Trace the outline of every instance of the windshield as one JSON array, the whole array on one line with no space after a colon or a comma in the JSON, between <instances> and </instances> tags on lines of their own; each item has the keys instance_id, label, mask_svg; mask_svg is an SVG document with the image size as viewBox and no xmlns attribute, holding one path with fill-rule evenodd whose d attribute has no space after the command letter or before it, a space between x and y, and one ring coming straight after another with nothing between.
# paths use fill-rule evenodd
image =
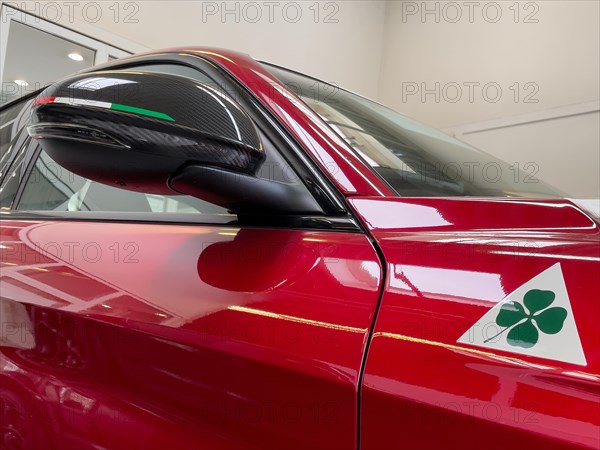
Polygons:
<instances>
[{"instance_id":1,"label":"windshield","mask_svg":"<svg viewBox=\"0 0 600 450\"><path fill-rule=\"evenodd\" d=\"M519 164L511 165L432 128L426 126L377 103L334 86L288 70L265 64L266 68L327 122L332 129L343 138L352 149L400 196L439 196L562 197L561 193L534 177L531 170L519 170Z\"/></svg>"}]
</instances>

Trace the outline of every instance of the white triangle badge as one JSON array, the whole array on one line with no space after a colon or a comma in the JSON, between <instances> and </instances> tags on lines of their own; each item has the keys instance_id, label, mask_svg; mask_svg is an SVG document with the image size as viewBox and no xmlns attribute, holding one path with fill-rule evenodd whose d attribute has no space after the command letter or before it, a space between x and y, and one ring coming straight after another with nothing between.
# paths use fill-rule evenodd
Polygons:
<instances>
[{"instance_id":1,"label":"white triangle badge","mask_svg":"<svg viewBox=\"0 0 600 450\"><path fill-rule=\"evenodd\" d=\"M522 285L488 311L470 328L459 338L457 342L481 347L571 363L583 366L587 365L560 264L557 263Z\"/></svg>"}]
</instances>

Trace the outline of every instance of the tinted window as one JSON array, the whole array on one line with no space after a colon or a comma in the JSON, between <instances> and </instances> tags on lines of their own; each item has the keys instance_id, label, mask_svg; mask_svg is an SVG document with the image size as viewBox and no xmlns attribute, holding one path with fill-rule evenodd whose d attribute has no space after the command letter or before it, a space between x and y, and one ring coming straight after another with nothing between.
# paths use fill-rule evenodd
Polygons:
<instances>
[{"instance_id":1,"label":"tinted window","mask_svg":"<svg viewBox=\"0 0 600 450\"><path fill-rule=\"evenodd\" d=\"M421 124L377 103L329 84L283 69L267 65L267 69L292 90L328 124L368 164L401 196L512 196L553 197L562 195L546 184L508 164L434 129Z\"/></svg>"},{"instance_id":2,"label":"tinted window","mask_svg":"<svg viewBox=\"0 0 600 450\"><path fill-rule=\"evenodd\" d=\"M0 180L8 168L8 164L16 152L15 148L17 137L23 129L28 119L29 106L32 100L18 103L14 105L4 109L0 113Z\"/></svg>"},{"instance_id":3,"label":"tinted window","mask_svg":"<svg viewBox=\"0 0 600 450\"><path fill-rule=\"evenodd\" d=\"M14 144L15 157L9 167L7 165L6 174L0 186L0 209L5 210L9 210L16 196L20 182L25 177L25 171L26 155L31 153L31 139L27 137L18 145Z\"/></svg>"},{"instance_id":4,"label":"tinted window","mask_svg":"<svg viewBox=\"0 0 600 450\"><path fill-rule=\"evenodd\" d=\"M42 150L29 176L16 209L31 211L93 211L116 212L190 213L223 214L228 213L225 209L192 197L180 195L165 196L135 192L106 185L88 180L73 173L60 166Z\"/></svg>"}]
</instances>

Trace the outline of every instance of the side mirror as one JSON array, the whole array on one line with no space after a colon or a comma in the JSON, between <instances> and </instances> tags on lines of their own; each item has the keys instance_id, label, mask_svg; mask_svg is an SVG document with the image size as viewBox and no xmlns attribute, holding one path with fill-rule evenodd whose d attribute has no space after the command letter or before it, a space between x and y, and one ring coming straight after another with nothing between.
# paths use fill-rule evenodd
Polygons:
<instances>
[{"instance_id":1,"label":"side mirror","mask_svg":"<svg viewBox=\"0 0 600 450\"><path fill-rule=\"evenodd\" d=\"M52 85L41 93L34 103L28 132L59 165L81 176L107 185L140 192L165 195L182 194L195 196L227 208L234 212L288 212L298 195L289 185L257 178L256 173L265 160L265 153L257 130L252 120L233 100L209 85L187 78L168 74L129 72L99 72L70 77ZM302 208L314 212L317 203L304 201Z\"/></svg>"}]
</instances>

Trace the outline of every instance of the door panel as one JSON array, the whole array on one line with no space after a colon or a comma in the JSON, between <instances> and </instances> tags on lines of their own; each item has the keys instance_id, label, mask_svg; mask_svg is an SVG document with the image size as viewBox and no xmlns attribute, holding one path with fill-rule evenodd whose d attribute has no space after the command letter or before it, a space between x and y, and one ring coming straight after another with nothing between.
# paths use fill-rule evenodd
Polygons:
<instances>
[{"instance_id":1,"label":"door panel","mask_svg":"<svg viewBox=\"0 0 600 450\"><path fill-rule=\"evenodd\" d=\"M54 448L352 448L356 445L357 383L366 338L375 310L382 273L375 251L364 234L352 233L190 225L61 221L20 221L3 219L1 231L1 264L3 327L0 373L2 380L0 394L11 430L7 435L25 449L41 441Z\"/></svg>"},{"instance_id":2,"label":"door panel","mask_svg":"<svg viewBox=\"0 0 600 450\"><path fill-rule=\"evenodd\" d=\"M600 260L599 229L595 222L566 200L470 199L359 199L349 201L369 226L382 250L388 266L385 289L368 353L361 393L361 448L460 449L486 449L597 448L600 444L600 337L598 329L600 283L598 267ZM577 364L553 358L565 346L570 349L569 358L576 350L572 336L556 335L560 342L544 349L549 357L541 357L537 345L544 346L542 339L558 331L538 324L540 341L532 346L524 340L510 351L458 342L467 332L484 333L488 342L508 335L498 322L482 320L484 315L507 296L532 279L558 264L562 273L585 360ZM553 275L550 284L556 283L558 277Z\"/></svg>"}]
</instances>

